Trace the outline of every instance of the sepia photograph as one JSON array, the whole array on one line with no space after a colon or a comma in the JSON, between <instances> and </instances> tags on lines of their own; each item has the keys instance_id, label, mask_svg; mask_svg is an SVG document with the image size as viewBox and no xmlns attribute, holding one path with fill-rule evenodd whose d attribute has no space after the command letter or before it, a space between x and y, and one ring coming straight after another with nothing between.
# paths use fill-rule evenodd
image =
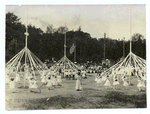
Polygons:
<instances>
[{"instance_id":1,"label":"sepia photograph","mask_svg":"<svg viewBox=\"0 0 150 114\"><path fill-rule=\"evenodd\" d=\"M138 108L143 109L147 109L147 70L146 63L147 59L146 46L146 4L109 4L87 5L25 5L5 5L5 108L7 111L22 110L42 110L65 109L134 109Z\"/></svg>"}]
</instances>

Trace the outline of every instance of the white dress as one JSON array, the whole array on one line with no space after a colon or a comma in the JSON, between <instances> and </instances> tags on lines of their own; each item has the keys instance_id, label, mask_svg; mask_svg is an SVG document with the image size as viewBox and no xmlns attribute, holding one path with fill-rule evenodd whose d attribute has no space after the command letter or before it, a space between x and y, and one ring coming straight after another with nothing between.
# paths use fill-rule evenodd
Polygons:
<instances>
[{"instance_id":1,"label":"white dress","mask_svg":"<svg viewBox=\"0 0 150 114\"><path fill-rule=\"evenodd\" d=\"M62 83L61 76L59 74L57 77L57 84L61 84Z\"/></svg>"},{"instance_id":2,"label":"white dress","mask_svg":"<svg viewBox=\"0 0 150 114\"><path fill-rule=\"evenodd\" d=\"M114 80L113 85L119 85L119 81L115 81Z\"/></svg>"},{"instance_id":3,"label":"white dress","mask_svg":"<svg viewBox=\"0 0 150 114\"><path fill-rule=\"evenodd\" d=\"M15 81L10 81L10 87L11 89L15 88Z\"/></svg>"},{"instance_id":4,"label":"white dress","mask_svg":"<svg viewBox=\"0 0 150 114\"><path fill-rule=\"evenodd\" d=\"M129 85L125 80L123 86L128 86Z\"/></svg>"},{"instance_id":5,"label":"white dress","mask_svg":"<svg viewBox=\"0 0 150 114\"><path fill-rule=\"evenodd\" d=\"M53 85L57 85L57 80L54 76L52 79L52 83Z\"/></svg>"},{"instance_id":6,"label":"white dress","mask_svg":"<svg viewBox=\"0 0 150 114\"><path fill-rule=\"evenodd\" d=\"M33 82L31 79L31 87L29 88L38 88L38 86L37 81L33 80Z\"/></svg>"},{"instance_id":7,"label":"white dress","mask_svg":"<svg viewBox=\"0 0 150 114\"><path fill-rule=\"evenodd\" d=\"M20 82L20 77L18 73L16 75L16 82Z\"/></svg>"},{"instance_id":8,"label":"white dress","mask_svg":"<svg viewBox=\"0 0 150 114\"><path fill-rule=\"evenodd\" d=\"M106 76L102 76L102 81L106 81L107 77L106 79Z\"/></svg>"},{"instance_id":9,"label":"white dress","mask_svg":"<svg viewBox=\"0 0 150 114\"><path fill-rule=\"evenodd\" d=\"M50 87L52 86L52 82L51 79L48 79L47 83L48 81L47 86Z\"/></svg>"},{"instance_id":10,"label":"white dress","mask_svg":"<svg viewBox=\"0 0 150 114\"><path fill-rule=\"evenodd\" d=\"M46 83L47 81L46 80L46 76L43 76L41 81L42 83Z\"/></svg>"},{"instance_id":11,"label":"white dress","mask_svg":"<svg viewBox=\"0 0 150 114\"><path fill-rule=\"evenodd\" d=\"M96 76L95 80L97 83L98 78Z\"/></svg>"},{"instance_id":12,"label":"white dress","mask_svg":"<svg viewBox=\"0 0 150 114\"><path fill-rule=\"evenodd\" d=\"M82 71L82 77L85 78L86 76L86 72L84 71Z\"/></svg>"},{"instance_id":13,"label":"white dress","mask_svg":"<svg viewBox=\"0 0 150 114\"><path fill-rule=\"evenodd\" d=\"M125 80L123 75L122 78L123 83Z\"/></svg>"},{"instance_id":14,"label":"white dress","mask_svg":"<svg viewBox=\"0 0 150 114\"><path fill-rule=\"evenodd\" d=\"M98 84L101 84L102 82L102 78L98 78L97 81Z\"/></svg>"},{"instance_id":15,"label":"white dress","mask_svg":"<svg viewBox=\"0 0 150 114\"><path fill-rule=\"evenodd\" d=\"M142 82L140 80L137 86L138 88L143 87Z\"/></svg>"},{"instance_id":16,"label":"white dress","mask_svg":"<svg viewBox=\"0 0 150 114\"><path fill-rule=\"evenodd\" d=\"M77 79L78 75L79 74L75 74L75 79Z\"/></svg>"},{"instance_id":17,"label":"white dress","mask_svg":"<svg viewBox=\"0 0 150 114\"><path fill-rule=\"evenodd\" d=\"M111 85L109 80L107 79L104 85L105 86L110 87Z\"/></svg>"},{"instance_id":18,"label":"white dress","mask_svg":"<svg viewBox=\"0 0 150 114\"><path fill-rule=\"evenodd\" d=\"M8 83L10 82L10 79L8 75L5 77L5 82Z\"/></svg>"},{"instance_id":19,"label":"white dress","mask_svg":"<svg viewBox=\"0 0 150 114\"><path fill-rule=\"evenodd\" d=\"M78 89L81 90L82 89L81 82L81 77L79 76L77 76L76 84L75 89L78 90Z\"/></svg>"}]
</instances>

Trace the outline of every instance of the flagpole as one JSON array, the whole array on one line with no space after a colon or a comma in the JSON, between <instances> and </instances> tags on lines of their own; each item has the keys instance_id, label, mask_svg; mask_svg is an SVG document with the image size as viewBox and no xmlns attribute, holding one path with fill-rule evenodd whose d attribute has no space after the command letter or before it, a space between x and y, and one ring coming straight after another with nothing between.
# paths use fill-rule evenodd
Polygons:
<instances>
[{"instance_id":1,"label":"flagpole","mask_svg":"<svg viewBox=\"0 0 150 114\"><path fill-rule=\"evenodd\" d=\"M75 44L74 55L74 62L76 62L76 37L75 39Z\"/></svg>"},{"instance_id":2,"label":"flagpole","mask_svg":"<svg viewBox=\"0 0 150 114\"><path fill-rule=\"evenodd\" d=\"M66 57L66 32L65 30L65 34L64 43L64 57ZM66 28L66 23L65 26Z\"/></svg>"}]
</instances>

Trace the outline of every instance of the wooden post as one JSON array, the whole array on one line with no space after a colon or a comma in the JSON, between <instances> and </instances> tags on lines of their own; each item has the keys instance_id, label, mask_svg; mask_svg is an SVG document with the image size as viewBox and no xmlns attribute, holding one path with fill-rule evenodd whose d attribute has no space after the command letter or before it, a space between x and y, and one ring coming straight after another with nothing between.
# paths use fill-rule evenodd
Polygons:
<instances>
[{"instance_id":1,"label":"wooden post","mask_svg":"<svg viewBox=\"0 0 150 114\"><path fill-rule=\"evenodd\" d=\"M123 37L123 58L125 58L125 37Z\"/></svg>"},{"instance_id":2,"label":"wooden post","mask_svg":"<svg viewBox=\"0 0 150 114\"><path fill-rule=\"evenodd\" d=\"M27 60L26 62L27 58L27 39L29 34L28 33L28 26L27 28L28 22L28 9L27 12L27 20L26 29L25 36L26 34L25 47L25 69L24 74L28 72L26 72L27 70L27 62L26 64ZM24 77L24 88L25 86L25 75Z\"/></svg>"},{"instance_id":3,"label":"wooden post","mask_svg":"<svg viewBox=\"0 0 150 114\"><path fill-rule=\"evenodd\" d=\"M104 62L105 60L105 43L106 33L104 33Z\"/></svg>"},{"instance_id":4,"label":"wooden post","mask_svg":"<svg viewBox=\"0 0 150 114\"><path fill-rule=\"evenodd\" d=\"M75 47L74 52L74 62L76 62L76 37L75 39L75 44L74 42Z\"/></svg>"},{"instance_id":5,"label":"wooden post","mask_svg":"<svg viewBox=\"0 0 150 114\"><path fill-rule=\"evenodd\" d=\"M67 48L66 43L66 32L68 31L65 30L64 43L64 57L66 57L66 46ZM66 23L65 26L66 28Z\"/></svg>"},{"instance_id":6,"label":"wooden post","mask_svg":"<svg viewBox=\"0 0 150 114\"><path fill-rule=\"evenodd\" d=\"M132 47L132 43L131 45L132 41L132 7L130 10L130 66L131 64L131 57ZM132 75L130 71L129 80L129 86L131 83L131 75Z\"/></svg>"},{"instance_id":7,"label":"wooden post","mask_svg":"<svg viewBox=\"0 0 150 114\"><path fill-rule=\"evenodd\" d=\"M66 58L66 34L65 32L64 44L64 55Z\"/></svg>"}]
</instances>

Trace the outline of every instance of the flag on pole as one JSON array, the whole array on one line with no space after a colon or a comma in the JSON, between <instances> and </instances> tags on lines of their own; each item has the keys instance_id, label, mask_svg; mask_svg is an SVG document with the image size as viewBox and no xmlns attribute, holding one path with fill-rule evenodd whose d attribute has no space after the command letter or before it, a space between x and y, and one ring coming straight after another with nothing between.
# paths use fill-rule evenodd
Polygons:
<instances>
[{"instance_id":1,"label":"flag on pole","mask_svg":"<svg viewBox=\"0 0 150 114\"><path fill-rule=\"evenodd\" d=\"M72 54L75 50L75 45L74 42L70 49L70 54Z\"/></svg>"}]
</instances>

